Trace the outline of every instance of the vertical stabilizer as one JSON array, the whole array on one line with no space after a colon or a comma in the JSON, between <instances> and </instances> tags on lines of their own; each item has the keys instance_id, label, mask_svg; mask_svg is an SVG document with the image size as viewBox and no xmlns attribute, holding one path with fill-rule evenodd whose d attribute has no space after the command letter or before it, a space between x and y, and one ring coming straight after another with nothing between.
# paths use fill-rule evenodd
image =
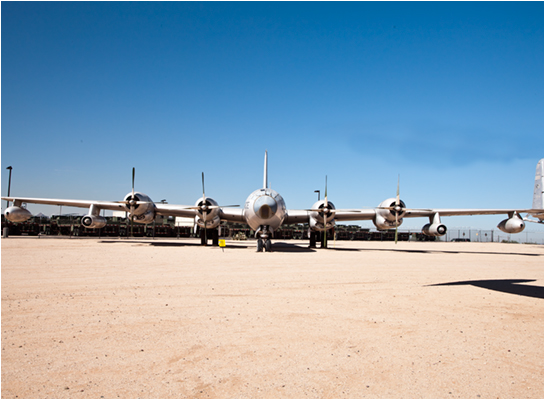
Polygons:
<instances>
[{"instance_id":1,"label":"vertical stabilizer","mask_svg":"<svg viewBox=\"0 0 545 400\"><path fill-rule=\"evenodd\" d=\"M538 163L536 169L534 191L532 207L534 209L543 209L544 199L544 194L543 190L544 190L543 184L544 176L544 159L541 159Z\"/></svg>"},{"instance_id":2,"label":"vertical stabilizer","mask_svg":"<svg viewBox=\"0 0 545 400\"><path fill-rule=\"evenodd\" d=\"M268 188L268 154L266 150L265 154L264 165L264 173L263 184L263 188Z\"/></svg>"}]
</instances>

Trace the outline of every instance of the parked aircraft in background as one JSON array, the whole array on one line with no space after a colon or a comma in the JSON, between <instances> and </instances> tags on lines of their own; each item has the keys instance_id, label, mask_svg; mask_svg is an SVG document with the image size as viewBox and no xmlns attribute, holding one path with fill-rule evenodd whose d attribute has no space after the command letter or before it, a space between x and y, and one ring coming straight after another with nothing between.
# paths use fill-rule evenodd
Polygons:
<instances>
[{"instance_id":1,"label":"parked aircraft in background","mask_svg":"<svg viewBox=\"0 0 545 400\"><path fill-rule=\"evenodd\" d=\"M81 223L86 228L103 228L107 220L99 214L101 210L126 211L133 222L144 224L152 223L157 215L187 217L194 218L196 223L201 229L201 243L206 245L210 237L216 244L218 237L218 227L223 220L248 224L256 233L258 251L271 251L272 247L271 239L275 231L283 224L308 223L310 231L309 238L311 247L315 247L320 235L323 239L323 247L327 247L327 231L333 228L337 221L371 220L379 230L396 229L397 242L397 229L402 223L404 218L421 217L428 217L430 222L423 226L422 233L431 236L444 236L448 228L441 222L441 217L448 216L507 214L507 218L498 224L499 229L507 233L520 233L525 227L524 220L543 223L544 216L543 203L543 159L538 162L536 170L533 204L531 209L409 209L399 197L399 181L396 197L386 199L375 208L363 209L338 210L327 198L327 177L326 184L325 198L314 203L309 209L297 210L288 210L281 195L268 187L268 164L266 151L265 158L263 187L252 192L247 198L243 208L233 208L239 206L221 206L213 199L205 195L204 184L204 172L202 176L203 194L194 205L176 205L156 203L145 194L134 191L134 169L133 167L132 191L125 196L124 200L111 202L105 201L52 199L17 197L1 197L3 199L14 203L4 211L5 218L13 222L22 222L32 217L30 211L23 207L23 203L30 203L89 208L88 214L82 218ZM539 220L522 219L520 213L528 213Z\"/></svg>"}]
</instances>

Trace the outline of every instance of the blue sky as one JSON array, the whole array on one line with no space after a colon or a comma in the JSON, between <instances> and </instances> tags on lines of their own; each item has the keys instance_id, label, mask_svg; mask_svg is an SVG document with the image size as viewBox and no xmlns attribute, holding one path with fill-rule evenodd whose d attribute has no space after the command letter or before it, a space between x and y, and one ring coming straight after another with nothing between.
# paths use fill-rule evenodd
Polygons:
<instances>
[{"instance_id":1,"label":"blue sky","mask_svg":"<svg viewBox=\"0 0 545 400\"><path fill-rule=\"evenodd\" d=\"M262 184L264 150L269 150L269 178L273 188L281 193L289 208L309 208L328 174L328 195L338 208L371 207L395 195L398 173L401 177L401 197L409 207L505 208L531 206L535 165L544 153L544 45L543 2L345 2L341 3L319 2L192 2L1 2L2 136L2 195L7 194L7 166L13 166L11 194L32 197L119 200L131 189L131 169L136 166L136 188L157 201L164 199L173 204L193 204L201 194L201 171L206 173L206 193L222 204L243 204L248 194ZM493 228L504 217L445 217L447 226ZM58 213L58 207L29 205L31 212ZM402 227L420 227L426 220L407 220Z\"/></svg>"}]
</instances>

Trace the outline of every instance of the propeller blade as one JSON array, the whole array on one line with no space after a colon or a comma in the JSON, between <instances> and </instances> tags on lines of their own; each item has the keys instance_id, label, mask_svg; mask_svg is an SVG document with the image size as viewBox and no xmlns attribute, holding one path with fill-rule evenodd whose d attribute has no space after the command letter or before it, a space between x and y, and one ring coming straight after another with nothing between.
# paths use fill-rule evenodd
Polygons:
<instances>
[{"instance_id":1,"label":"propeller blade","mask_svg":"<svg viewBox=\"0 0 545 400\"><path fill-rule=\"evenodd\" d=\"M395 244L397 244L398 238L398 223L399 211L397 207L399 207L400 203L400 197L399 188L400 178L398 173L398 180L396 196L396 208L395 212L396 220L395 239Z\"/></svg>"},{"instance_id":2,"label":"propeller blade","mask_svg":"<svg viewBox=\"0 0 545 400\"><path fill-rule=\"evenodd\" d=\"M397 186L396 201L396 205L399 205L400 203L400 194L399 190L400 178L398 173L398 182Z\"/></svg>"},{"instance_id":3,"label":"propeller blade","mask_svg":"<svg viewBox=\"0 0 545 400\"><path fill-rule=\"evenodd\" d=\"M207 209L225 208L234 207L240 207L240 205L221 205L215 206L211 205L213 206L208 206ZM185 206L187 207L182 207L179 209L184 209L201 210L202 208L202 206Z\"/></svg>"},{"instance_id":4,"label":"propeller blade","mask_svg":"<svg viewBox=\"0 0 545 400\"><path fill-rule=\"evenodd\" d=\"M207 246L207 229L206 225L207 221L207 213L206 210L203 214L204 218L204 222L205 236L205 246Z\"/></svg>"},{"instance_id":5,"label":"propeller blade","mask_svg":"<svg viewBox=\"0 0 545 400\"><path fill-rule=\"evenodd\" d=\"M327 214L328 213L324 212L324 238L323 247L326 248L327 248L327 231L326 227L327 221ZM325 201L324 206L329 209L329 205L327 197L327 176L326 174L325 183Z\"/></svg>"},{"instance_id":6,"label":"propeller blade","mask_svg":"<svg viewBox=\"0 0 545 400\"><path fill-rule=\"evenodd\" d=\"M395 238L395 244L397 244L398 238L398 212L396 212L396 221Z\"/></svg>"},{"instance_id":7,"label":"propeller blade","mask_svg":"<svg viewBox=\"0 0 545 400\"><path fill-rule=\"evenodd\" d=\"M411 209L407 208L403 208L403 211L408 212L434 212L434 210L430 209L425 209L413 208ZM394 206L389 206L387 207L371 207L375 209L377 209L394 210L397 208ZM341 210L336 210L339 211Z\"/></svg>"},{"instance_id":8,"label":"propeller blade","mask_svg":"<svg viewBox=\"0 0 545 400\"><path fill-rule=\"evenodd\" d=\"M339 212L360 213L363 211L361 210L353 209L355 210L346 209L329 209L329 213L334 213L332 214ZM320 208L316 209L304 209L301 211L318 212L322 212L323 209L318 209Z\"/></svg>"},{"instance_id":9,"label":"propeller blade","mask_svg":"<svg viewBox=\"0 0 545 400\"><path fill-rule=\"evenodd\" d=\"M326 207L328 203L327 202L327 176L326 174L325 181L325 197Z\"/></svg>"},{"instance_id":10,"label":"propeller blade","mask_svg":"<svg viewBox=\"0 0 545 400\"><path fill-rule=\"evenodd\" d=\"M131 196L130 201L127 201L128 205L129 205L130 213L132 214L134 210L134 204L135 192L134 188L135 176L135 167L133 167L132 172L132 185Z\"/></svg>"},{"instance_id":11,"label":"propeller blade","mask_svg":"<svg viewBox=\"0 0 545 400\"><path fill-rule=\"evenodd\" d=\"M202 180L203 196L203 205L205 201L205 191L204 176L204 172L202 172Z\"/></svg>"}]
</instances>

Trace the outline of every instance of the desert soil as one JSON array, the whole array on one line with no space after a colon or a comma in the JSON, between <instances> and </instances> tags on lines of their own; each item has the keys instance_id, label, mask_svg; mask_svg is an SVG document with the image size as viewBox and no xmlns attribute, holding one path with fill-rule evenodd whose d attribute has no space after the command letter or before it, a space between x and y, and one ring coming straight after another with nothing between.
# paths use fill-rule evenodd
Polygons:
<instances>
[{"instance_id":1,"label":"desert soil","mask_svg":"<svg viewBox=\"0 0 545 400\"><path fill-rule=\"evenodd\" d=\"M1 393L3 398L543 398L544 322L543 296L544 262L542 245L484 243L386 242L330 242L330 248L310 250L303 241L276 242L273 253L256 253L255 241L227 242L227 248L201 247L195 239L72 239L11 237L1 240L2 274L2 366Z\"/></svg>"}]
</instances>

